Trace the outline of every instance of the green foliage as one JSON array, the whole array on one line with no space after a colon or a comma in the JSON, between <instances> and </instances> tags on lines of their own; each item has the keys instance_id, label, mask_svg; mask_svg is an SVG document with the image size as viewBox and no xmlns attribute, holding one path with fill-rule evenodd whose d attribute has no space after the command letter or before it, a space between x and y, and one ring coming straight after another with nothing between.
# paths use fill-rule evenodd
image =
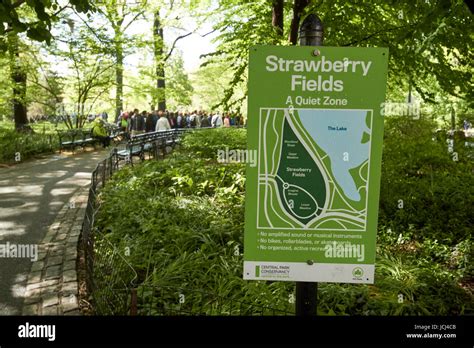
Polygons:
<instances>
[{"instance_id":1,"label":"green foliage","mask_svg":"<svg viewBox=\"0 0 474 348\"><path fill-rule=\"evenodd\" d=\"M0 51L6 50L5 34L10 30L16 33L21 33L25 32L30 39L37 41L50 43L52 38L51 29L52 23L58 19L58 15L64 8L64 4L55 0L51 1L37 0L29 0L27 1L2 1L0 4ZM86 12L92 9L88 0L72 0L68 2L79 12ZM31 19L26 21L23 14L31 12Z\"/></svg>"},{"instance_id":2,"label":"green foliage","mask_svg":"<svg viewBox=\"0 0 474 348\"><path fill-rule=\"evenodd\" d=\"M232 303L243 303L241 310L250 313L263 306L265 314L273 314L268 308L291 312L294 308L294 283L283 282L247 281L242 280L242 247L243 243L245 183L244 166L240 164L219 164L216 160L216 150L228 148L245 148L245 129L214 129L193 132L185 137L182 147L162 162L149 162L133 167L126 167L114 175L100 195L101 207L97 219L102 236L117 246L118 250L130 249L128 260L138 273L138 292L144 303L153 305L151 314L160 314L163 309L195 312L202 309L208 314L224 313L240 314L232 311ZM472 295L458 284L468 286L473 274L472 261L473 252L471 239L462 233L463 241L452 235L450 242L436 240L430 235L418 240L410 238L424 230L411 227L410 234L394 232L402 228L394 225L393 230L386 229L383 224L391 224L393 219L402 224L386 210L380 226L375 285L319 284L318 315L455 315L472 313L474 302ZM440 169L453 170L450 162L443 161L443 154L424 154L420 162L407 151L398 152L389 149L398 141L394 134L415 127L397 119L388 125L386 135L394 137L386 142L387 152L399 156L392 159L384 158L384 181L395 178L398 172L415 173L424 160ZM431 139L430 131L422 132L426 124L420 124L420 128L413 130L419 137L414 147L431 146L428 150L434 150L437 145ZM386 188L382 191L382 202L388 203L394 193ZM180 306L178 296L182 292L186 297L186 302ZM461 214L467 215L468 210L465 206ZM423 138L429 134L429 140L424 144ZM221 299L216 309L216 298Z\"/></svg>"},{"instance_id":3,"label":"green foliage","mask_svg":"<svg viewBox=\"0 0 474 348\"><path fill-rule=\"evenodd\" d=\"M175 54L168 59L165 65L166 88L165 93L168 110L175 110L184 107L189 107L191 104L191 100L193 92L193 87L187 74L184 69L184 61L181 52L177 50ZM132 88L126 96L131 105L148 105L164 98L163 89L156 86L156 80L157 76L155 67L151 66L145 62L139 66L139 74L136 76L129 76L130 84Z\"/></svg>"},{"instance_id":4,"label":"green foliage","mask_svg":"<svg viewBox=\"0 0 474 348\"><path fill-rule=\"evenodd\" d=\"M465 2L459 0L453 1L393 1L377 3L366 1L332 1L311 1L304 14L315 13L321 18L325 29L325 45L330 46L388 47L390 52L389 69L389 94L399 91L407 92L409 85L427 102L443 107L443 100L449 96L459 98L463 103L472 106L472 89L470 85L472 77L472 70L469 63L473 60L472 53L472 16ZM291 17L291 2L285 2L284 31L282 36L278 36L272 25L272 2L264 0L257 1L221 0L219 9L212 13L204 12L203 16L215 15L216 27L220 32L217 51L207 56L209 61L225 61L234 75L222 100L222 105L228 105L238 87L245 86L249 47L259 44L290 44L285 40L289 32ZM434 87L438 87L442 92L441 99Z\"/></svg>"},{"instance_id":5,"label":"green foliage","mask_svg":"<svg viewBox=\"0 0 474 348\"><path fill-rule=\"evenodd\" d=\"M184 62L182 54L176 54L173 58L169 59L165 67L166 79L167 86L166 87L166 91L167 107L171 110L181 107L191 105L191 97L193 92L193 88L190 82L189 78L184 69Z\"/></svg>"},{"instance_id":6,"label":"green foliage","mask_svg":"<svg viewBox=\"0 0 474 348\"><path fill-rule=\"evenodd\" d=\"M226 109L231 109L239 104L245 99L246 93L239 98L233 98L236 91L241 89L246 81L246 74L248 63L249 48L254 45L259 44L272 44L280 38L271 26L272 10L269 1L231 1L225 0L220 2L220 6L214 13L218 18L217 24L213 27L221 33L216 40L219 44L216 52L207 55L208 61L204 66L212 62L221 61L229 66L229 70L233 76L223 92L223 97L220 103L216 107L222 106ZM206 11L205 17L212 15Z\"/></svg>"},{"instance_id":7,"label":"green foliage","mask_svg":"<svg viewBox=\"0 0 474 348\"><path fill-rule=\"evenodd\" d=\"M69 28L62 27L60 32L65 44L59 45L53 44L49 51L53 54L63 59L67 62L72 73L66 80L65 88L67 96L64 101L63 110L58 107L58 114L67 116L65 121L69 128L83 128L87 115L95 111L99 102L107 98L114 81L114 69L115 63L107 53L102 44L100 36L96 36L90 32L87 26L83 25L76 25L73 30ZM74 119L71 116L73 113L79 116ZM103 108L99 111L102 112Z\"/></svg>"},{"instance_id":8,"label":"green foliage","mask_svg":"<svg viewBox=\"0 0 474 348\"><path fill-rule=\"evenodd\" d=\"M216 159L218 150L225 150L227 146L230 149L246 149L246 130L233 128L228 129L220 128L215 129L204 129L194 133L190 136L184 138L183 143L183 150L194 157L196 156L201 158Z\"/></svg>"},{"instance_id":9,"label":"green foliage","mask_svg":"<svg viewBox=\"0 0 474 348\"><path fill-rule=\"evenodd\" d=\"M58 137L52 125L48 123L33 125L34 134L15 132L14 125L10 122L0 122L0 147L2 150L0 153L0 163L16 163L15 156L19 152L21 161L25 160L40 154L54 152L58 147Z\"/></svg>"},{"instance_id":10,"label":"green foliage","mask_svg":"<svg viewBox=\"0 0 474 348\"><path fill-rule=\"evenodd\" d=\"M233 78L233 75L226 62L214 62L202 67L193 74L191 80L194 87L193 104L205 110L211 110L219 106L225 96L225 92L228 88ZM241 106L236 101L244 99L245 93L244 86L235 86L233 90L233 97L229 101L230 104L234 104L238 110Z\"/></svg>"},{"instance_id":11,"label":"green foliage","mask_svg":"<svg viewBox=\"0 0 474 348\"><path fill-rule=\"evenodd\" d=\"M398 233L409 233L409 237L421 241L427 237L442 240L450 246L471 235L474 222L472 214L466 207L474 207L474 188L472 184L472 174L474 169L472 159L473 153L472 148L464 147L464 140L459 139L455 140L454 150L458 156L458 161L454 161L452 154L448 153L447 145L444 137L436 138L434 131L436 126L430 121L424 119L412 120L405 118L387 118L385 124L385 134L383 154L380 208L379 220L381 224L391 228ZM403 208L398 208L401 201Z\"/></svg>"}]
</instances>

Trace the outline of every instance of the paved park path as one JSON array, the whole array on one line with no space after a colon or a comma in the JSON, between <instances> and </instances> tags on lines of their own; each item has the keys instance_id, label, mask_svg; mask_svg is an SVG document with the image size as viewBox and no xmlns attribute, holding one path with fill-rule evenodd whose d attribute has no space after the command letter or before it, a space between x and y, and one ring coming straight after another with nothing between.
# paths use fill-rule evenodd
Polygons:
<instances>
[{"instance_id":1,"label":"paved park path","mask_svg":"<svg viewBox=\"0 0 474 348\"><path fill-rule=\"evenodd\" d=\"M91 174L99 161L108 155L108 150L99 149L95 151L80 152L73 155L55 154L42 159L27 161L8 168L0 168L0 244L7 245L17 244L28 245L36 245L40 243L60 210L81 187L90 183ZM0 315L21 315L27 279L32 263L31 258L10 258L0 257Z\"/></svg>"}]
</instances>

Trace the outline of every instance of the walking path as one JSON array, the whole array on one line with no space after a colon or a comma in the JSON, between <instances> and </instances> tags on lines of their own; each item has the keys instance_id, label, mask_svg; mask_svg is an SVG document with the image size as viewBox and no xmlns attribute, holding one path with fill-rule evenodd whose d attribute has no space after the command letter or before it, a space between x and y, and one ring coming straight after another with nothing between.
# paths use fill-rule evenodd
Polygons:
<instances>
[{"instance_id":1,"label":"walking path","mask_svg":"<svg viewBox=\"0 0 474 348\"><path fill-rule=\"evenodd\" d=\"M0 168L0 315L21 315L28 277L32 264L31 256L18 258L11 255L5 255L6 247L24 246L29 245L31 249L44 241L49 228L53 223L60 210L69 202L75 193L89 183L92 172L99 161L107 156L108 150L88 151L72 155L53 155L41 160L34 160L18 164L9 168ZM44 249L39 248L40 257Z\"/></svg>"}]
</instances>

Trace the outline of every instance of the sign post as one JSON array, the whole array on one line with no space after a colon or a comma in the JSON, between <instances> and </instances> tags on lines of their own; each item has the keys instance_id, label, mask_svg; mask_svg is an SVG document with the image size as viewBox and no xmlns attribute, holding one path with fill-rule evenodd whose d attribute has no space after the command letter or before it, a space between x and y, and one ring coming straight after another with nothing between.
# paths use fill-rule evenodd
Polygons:
<instances>
[{"instance_id":1,"label":"sign post","mask_svg":"<svg viewBox=\"0 0 474 348\"><path fill-rule=\"evenodd\" d=\"M297 282L297 315L312 315L316 313L316 282L373 283L383 132L382 108L385 97L388 51L384 48L367 48L314 46L322 44L322 31L315 30L309 35L300 35L300 43L312 46L255 46L250 49L249 71L248 150L257 153L257 165L248 164L247 168L244 249L244 279ZM317 24L313 17L303 22L302 31L309 20L311 25Z\"/></svg>"},{"instance_id":2,"label":"sign post","mask_svg":"<svg viewBox=\"0 0 474 348\"><path fill-rule=\"evenodd\" d=\"M296 300L295 311L296 316L313 316L317 315L317 282L296 282ZM300 46L322 46L324 38L324 31L322 22L319 17L313 14L309 14L302 23L299 30Z\"/></svg>"}]
</instances>

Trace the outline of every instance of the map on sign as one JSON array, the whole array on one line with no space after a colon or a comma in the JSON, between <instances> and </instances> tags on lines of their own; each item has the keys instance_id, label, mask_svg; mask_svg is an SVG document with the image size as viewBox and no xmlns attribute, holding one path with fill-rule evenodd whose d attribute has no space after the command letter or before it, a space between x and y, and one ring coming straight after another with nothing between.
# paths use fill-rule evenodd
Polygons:
<instances>
[{"instance_id":1,"label":"map on sign","mask_svg":"<svg viewBox=\"0 0 474 348\"><path fill-rule=\"evenodd\" d=\"M370 158L371 135L373 110L345 109L305 109L283 108L260 108L259 126L258 197L257 228L279 230L294 229L365 232L367 223L368 185L368 172Z\"/></svg>"}]
</instances>

